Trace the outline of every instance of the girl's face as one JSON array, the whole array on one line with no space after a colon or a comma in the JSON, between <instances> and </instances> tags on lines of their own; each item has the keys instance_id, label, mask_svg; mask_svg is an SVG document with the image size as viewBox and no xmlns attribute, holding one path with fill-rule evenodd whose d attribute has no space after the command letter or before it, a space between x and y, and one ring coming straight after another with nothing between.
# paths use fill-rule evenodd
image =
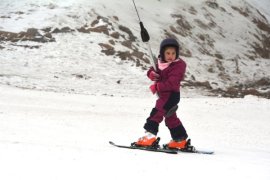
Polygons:
<instances>
[{"instance_id":1,"label":"girl's face","mask_svg":"<svg viewBox=\"0 0 270 180\"><path fill-rule=\"evenodd\" d=\"M164 52L165 61L167 62L171 62L175 60L176 58L176 49L173 47L167 47Z\"/></svg>"}]
</instances>

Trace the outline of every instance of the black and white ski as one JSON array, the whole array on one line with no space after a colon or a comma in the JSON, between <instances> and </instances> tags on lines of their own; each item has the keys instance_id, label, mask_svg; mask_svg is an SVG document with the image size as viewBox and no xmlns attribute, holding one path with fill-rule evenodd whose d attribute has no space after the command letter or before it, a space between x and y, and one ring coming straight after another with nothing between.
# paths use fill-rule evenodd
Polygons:
<instances>
[{"instance_id":1,"label":"black and white ski","mask_svg":"<svg viewBox=\"0 0 270 180\"><path fill-rule=\"evenodd\" d=\"M156 152L160 152L172 154L177 154L178 152L173 150L160 148L148 147L133 146L131 145L132 146L120 145L113 143L115 142L109 141L110 144L116 147L123 148L131 149L135 149L149 151Z\"/></svg>"},{"instance_id":2,"label":"black and white ski","mask_svg":"<svg viewBox=\"0 0 270 180\"><path fill-rule=\"evenodd\" d=\"M114 142L110 141L108 142L112 145L116 147L123 148L131 149L135 149L149 151L156 152L160 152L172 154L185 153L189 153L206 154L214 154L214 151L202 150L198 150L194 148L194 147L190 145L190 140L189 140L187 148L179 150L177 149L170 149L165 146L167 145L165 145L161 148L158 144L159 140L159 137L157 143L153 146L149 147L145 147L137 146L133 143L129 146L127 145L123 145L115 144Z\"/></svg>"}]
</instances>

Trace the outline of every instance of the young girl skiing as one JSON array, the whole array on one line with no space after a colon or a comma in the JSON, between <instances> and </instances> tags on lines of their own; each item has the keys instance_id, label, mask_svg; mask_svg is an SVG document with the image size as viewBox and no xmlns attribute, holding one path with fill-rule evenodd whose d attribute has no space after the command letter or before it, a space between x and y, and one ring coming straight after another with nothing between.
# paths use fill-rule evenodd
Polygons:
<instances>
[{"instance_id":1,"label":"young girl skiing","mask_svg":"<svg viewBox=\"0 0 270 180\"><path fill-rule=\"evenodd\" d=\"M163 40L160 45L160 55L158 61L157 68L157 72L155 72L153 67L150 68L147 73L148 78L155 82L150 86L150 90L151 90L153 94L158 93L158 98L156 104L146 121L144 128L146 131L145 135L138 140L134 145L141 146L151 146L157 140L156 136L158 132L159 125L165 117L165 123L169 130L171 135L172 139L166 146L169 148L173 148L182 149L186 147L187 141L188 136L184 127L180 120L176 114L177 105L180 100L180 83L183 79L185 74L186 64L179 56L179 44L175 39L169 38Z\"/></svg>"}]
</instances>

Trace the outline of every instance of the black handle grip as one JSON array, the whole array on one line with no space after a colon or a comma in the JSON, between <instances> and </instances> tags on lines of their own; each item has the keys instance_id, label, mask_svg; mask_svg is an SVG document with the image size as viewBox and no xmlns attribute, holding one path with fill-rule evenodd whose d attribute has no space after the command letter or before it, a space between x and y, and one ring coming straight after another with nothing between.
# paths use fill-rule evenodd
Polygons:
<instances>
[{"instance_id":1,"label":"black handle grip","mask_svg":"<svg viewBox=\"0 0 270 180\"><path fill-rule=\"evenodd\" d=\"M150 37L147 31L144 27L144 26L142 22L140 22L141 33L141 37L143 42L148 42L150 39Z\"/></svg>"}]
</instances>

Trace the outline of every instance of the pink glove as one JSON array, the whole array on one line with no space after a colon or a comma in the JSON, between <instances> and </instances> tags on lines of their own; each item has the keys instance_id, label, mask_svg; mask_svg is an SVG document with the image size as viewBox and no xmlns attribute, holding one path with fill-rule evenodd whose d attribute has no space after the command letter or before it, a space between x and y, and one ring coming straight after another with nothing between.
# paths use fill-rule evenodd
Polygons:
<instances>
[{"instance_id":1,"label":"pink glove","mask_svg":"<svg viewBox=\"0 0 270 180\"><path fill-rule=\"evenodd\" d=\"M155 84L157 83L153 84L149 87L152 93L155 94L157 91L157 84Z\"/></svg>"},{"instance_id":2,"label":"pink glove","mask_svg":"<svg viewBox=\"0 0 270 180\"><path fill-rule=\"evenodd\" d=\"M153 81L158 81L160 79L160 75L155 72L156 71L151 71L149 74L149 78Z\"/></svg>"}]
</instances>

